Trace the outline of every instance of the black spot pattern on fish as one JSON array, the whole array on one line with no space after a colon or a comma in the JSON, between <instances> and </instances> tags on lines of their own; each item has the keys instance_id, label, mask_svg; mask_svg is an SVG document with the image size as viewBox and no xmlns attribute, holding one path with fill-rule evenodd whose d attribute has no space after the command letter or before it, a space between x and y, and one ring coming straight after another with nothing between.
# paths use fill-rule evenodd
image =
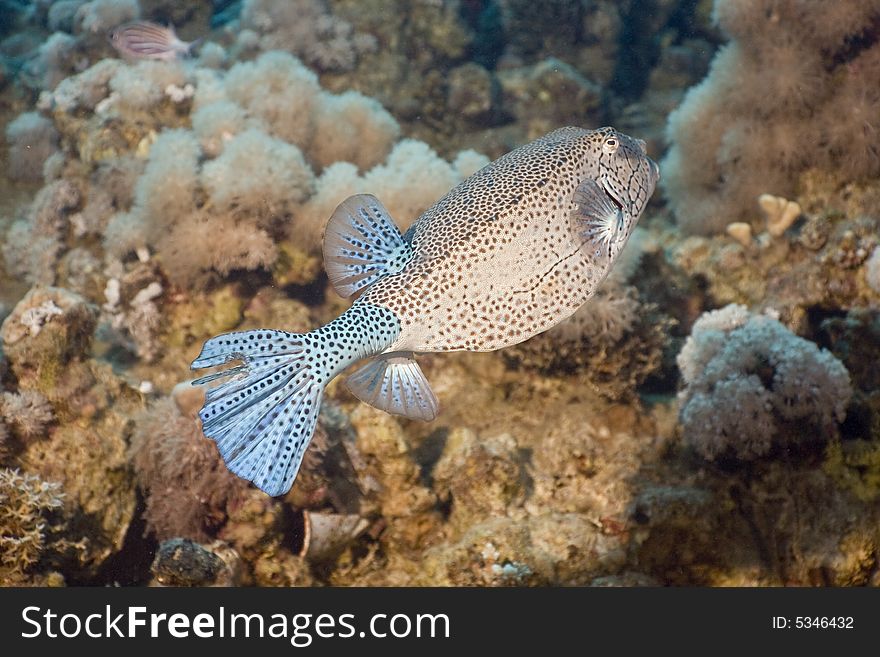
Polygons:
<instances>
[{"instance_id":1,"label":"black spot pattern on fish","mask_svg":"<svg viewBox=\"0 0 880 657\"><path fill-rule=\"evenodd\" d=\"M607 127L592 131L571 127L557 130L502 157L462 182L422 215L406 234L415 256L400 273L384 277L365 291L362 300L391 309L401 321L402 333L393 348L419 352L460 350L489 351L519 343L567 318L592 295L610 269L618 251L596 249L571 228L569 217L577 208L572 197L581 180L596 179L618 200L627 204L631 213L622 243L631 232L657 182L656 165L649 160L638 142ZM618 144L609 154L608 142Z\"/></svg>"}]
</instances>

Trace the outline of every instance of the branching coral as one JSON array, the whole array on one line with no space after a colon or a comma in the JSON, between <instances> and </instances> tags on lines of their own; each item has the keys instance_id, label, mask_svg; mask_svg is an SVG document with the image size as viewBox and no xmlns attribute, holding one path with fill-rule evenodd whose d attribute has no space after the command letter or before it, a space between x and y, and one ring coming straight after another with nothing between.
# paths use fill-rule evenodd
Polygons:
<instances>
[{"instance_id":1,"label":"branching coral","mask_svg":"<svg viewBox=\"0 0 880 657\"><path fill-rule=\"evenodd\" d=\"M880 73L880 46L876 26L880 16L880 2L819 3L808 0L716 0L712 17L730 41L716 56L706 79L689 91L679 108L670 115L666 133L671 147L662 165L663 184L680 226L689 233L720 233L730 221L747 221L754 213L756 196L765 192L790 197L797 189L799 175L812 165L839 172L844 179L868 179L880 173L880 152L877 148L880 110L880 95L872 82Z\"/></svg>"},{"instance_id":2,"label":"branching coral","mask_svg":"<svg viewBox=\"0 0 880 657\"><path fill-rule=\"evenodd\" d=\"M830 353L793 334L772 316L750 314L744 306L732 304L722 309L706 313L698 319L677 360L686 387L680 393L680 418L686 441L704 457L711 460L728 454L746 460L762 456L775 447L827 441L836 434L836 425L844 420L852 391L849 374L841 362Z\"/></svg>"},{"instance_id":3,"label":"branching coral","mask_svg":"<svg viewBox=\"0 0 880 657\"><path fill-rule=\"evenodd\" d=\"M61 484L46 482L36 475L23 474L14 469L0 468L0 583L10 583L21 577L38 562L50 539L48 517L52 511L62 506Z\"/></svg>"}]
</instances>

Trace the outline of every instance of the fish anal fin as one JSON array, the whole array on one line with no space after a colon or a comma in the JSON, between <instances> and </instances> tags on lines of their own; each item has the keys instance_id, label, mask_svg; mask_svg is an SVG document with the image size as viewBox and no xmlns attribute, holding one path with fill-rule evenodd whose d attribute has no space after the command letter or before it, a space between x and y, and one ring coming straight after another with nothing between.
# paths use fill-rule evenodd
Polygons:
<instances>
[{"instance_id":1,"label":"fish anal fin","mask_svg":"<svg viewBox=\"0 0 880 657\"><path fill-rule=\"evenodd\" d=\"M410 244L405 240L382 203L374 196L367 194L359 194L350 197L341 203L334 212L325 229L323 247L325 267L330 281L339 295L348 298L385 275L394 274L402 270L411 259L413 254Z\"/></svg>"},{"instance_id":2,"label":"fish anal fin","mask_svg":"<svg viewBox=\"0 0 880 657\"><path fill-rule=\"evenodd\" d=\"M388 413L400 415L413 419L432 421L439 413L439 403L422 371L411 353L394 353L378 357L358 369L346 379L346 385L355 396L362 401Z\"/></svg>"}]
</instances>

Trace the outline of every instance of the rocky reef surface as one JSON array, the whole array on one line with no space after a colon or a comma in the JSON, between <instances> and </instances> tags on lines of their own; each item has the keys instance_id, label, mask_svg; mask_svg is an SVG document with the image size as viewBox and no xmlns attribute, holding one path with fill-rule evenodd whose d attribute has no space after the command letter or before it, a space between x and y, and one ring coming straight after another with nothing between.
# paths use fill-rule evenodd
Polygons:
<instances>
[{"instance_id":1,"label":"rocky reef surface","mask_svg":"<svg viewBox=\"0 0 880 657\"><path fill-rule=\"evenodd\" d=\"M175 586L467 585L880 585L880 182L873 143L879 99L870 86L858 86L880 62L879 3L814 3L801 0L609 2L258 0L171 3L160 0L0 0L0 160L0 551L0 584L11 585L105 584ZM300 475L286 497L271 498L229 473L196 417L204 392L190 385L189 365L206 339L224 331L265 327L304 332L332 319L347 306L328 286L320 255L321 227L337 204L352 193L373 192L404 227L463 178L514 146L568 123L594 128L606 123L645 141L664 178L624 256L592 301L556 328L501 353L428 355L419 360L441 403L440 417L428 424L390 416L358 402L338 381L331 384ZM182 39L206 38L192 56L167 62L121 60L105 38L108 29L137 18L174 24ZM750 54L761 52L779 64L743 91ZM804 122L811 115L848 124L833 133ZM832 111L842 93L857 100L858 115ZM768 15L784 39L768 40ZM812 130L833 142L807 142Z\"/></svg>"}]
</instances>

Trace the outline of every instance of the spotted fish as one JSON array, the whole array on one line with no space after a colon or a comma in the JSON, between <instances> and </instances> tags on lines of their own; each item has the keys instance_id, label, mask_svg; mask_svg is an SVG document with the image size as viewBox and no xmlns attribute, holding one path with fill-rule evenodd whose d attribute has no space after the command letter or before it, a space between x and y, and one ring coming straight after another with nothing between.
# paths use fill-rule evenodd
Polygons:
<instances>
[{"instance_id":1,"label":"spotted fish","mask_svg":"<svg viewBox=\"0 0 880 657\"><path fill-rule=\"evenodd\" d=\"M437 416L440 405L413 355L420 352L490 351L517 344L567 318L592 296L617 259L660 178L658 167L646 154L645 144L608 127L592 130L570 127L556 130L497 159L459 184L425 212L403 236L379 200L372 195L354 195L339 205L324 229L324 263L333 288L344 297L357 297L349 309L328 324L305 334L266 329L229 333L208 339L192 367L205 368L240 360L239 364L200 378L196 385L227 378L224 383L207 391L200 417L205 434L215 440L229 469L275 497L290 490L315 427L325 384L351 365L367 360L347 378L347 386L359 399L389 413L429 421Z\"/></svg>"}]
</instances>

